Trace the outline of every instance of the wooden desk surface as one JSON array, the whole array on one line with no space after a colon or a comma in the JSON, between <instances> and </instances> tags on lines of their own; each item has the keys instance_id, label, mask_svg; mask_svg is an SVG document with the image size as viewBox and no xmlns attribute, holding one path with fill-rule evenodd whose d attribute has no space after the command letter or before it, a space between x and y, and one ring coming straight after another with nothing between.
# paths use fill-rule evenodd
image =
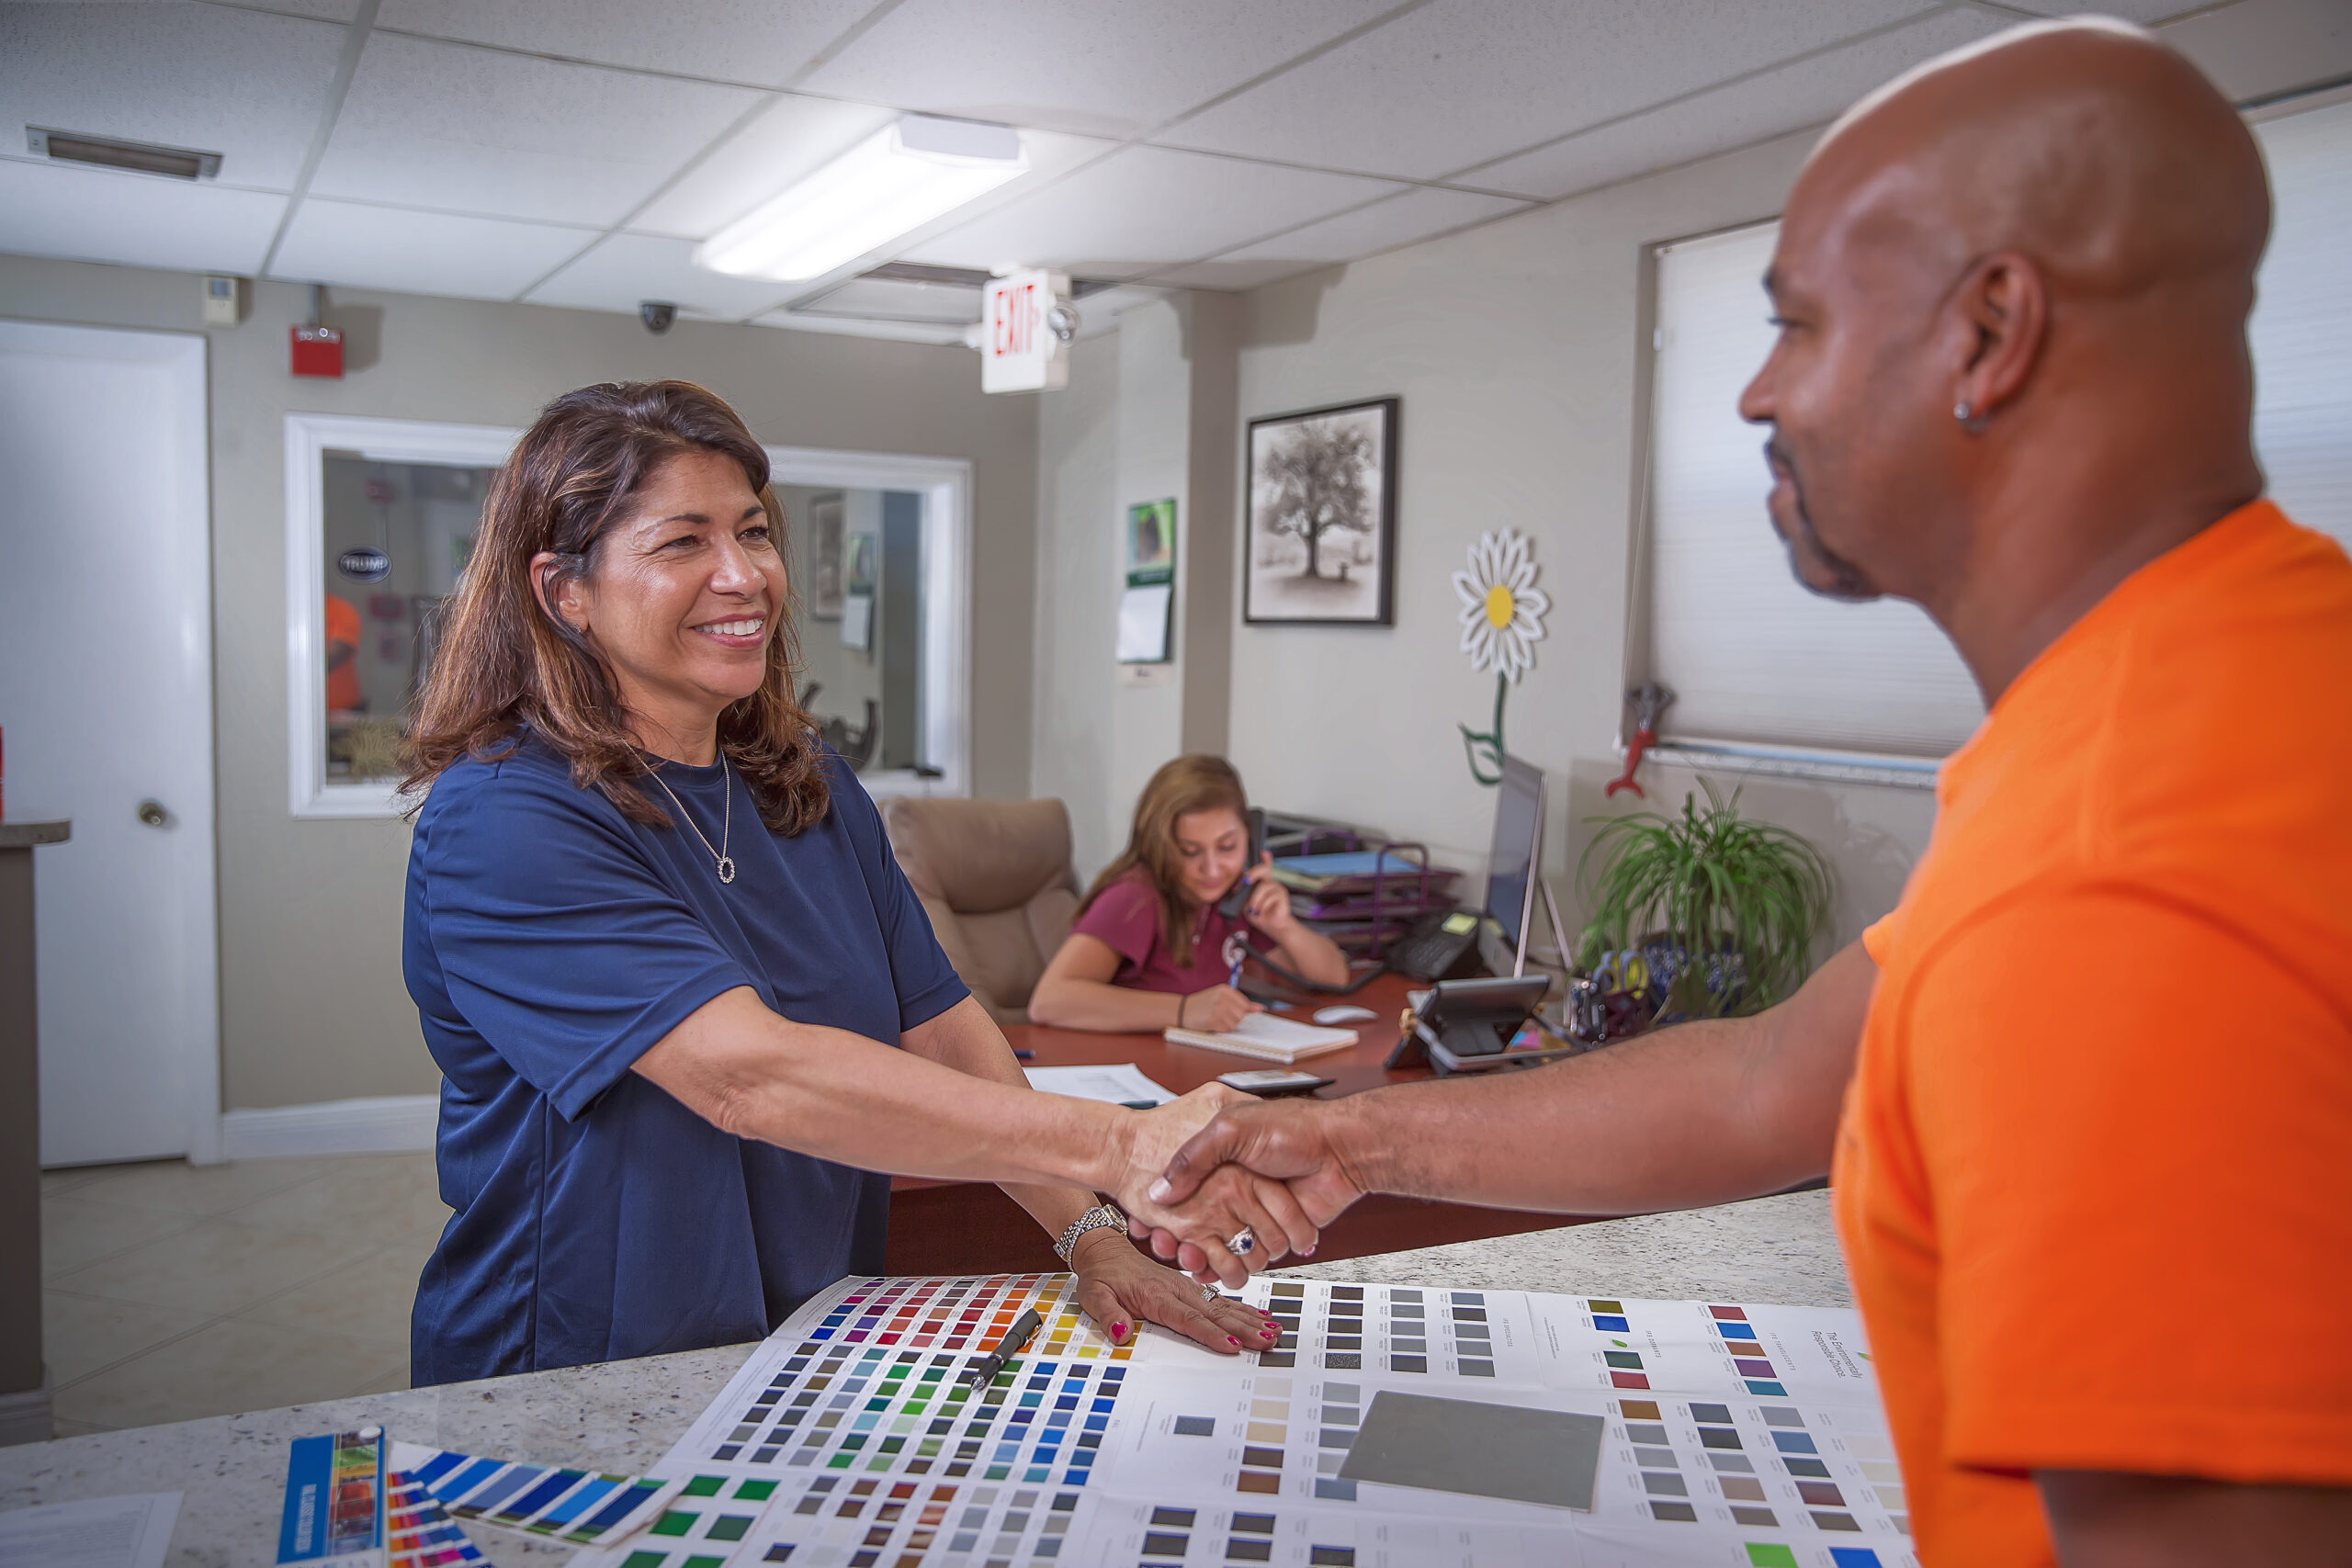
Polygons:
<instances>
[{"instance_id":1,"label":"wooden desk surface","mask_svg":"<svg viewBox=\"0 0 2352 1568\"><path fill-rule=\"evenodd\" d=\"M942 1274L1049 1269L1058 1266L1036 1224L992 1185L898 1177L894 1181L887 1267L892 1274ZM1578 1224L1577 1219L1380 1195L1363 1199L1325 1232L1313 1262L1324 1262ZM1025 1066L1135 1064L1147 1077L1177 1093L1186 1092L1229 1072L1273 1065L1230 1054L1167 1043L1156 1033L1105 1033L1025 1024L1005 1031L1014 1047L1035 1053ZM1427 1067L1389 1072L1383 1065L1396 1043L1405 994L1419 983L1384 974L1350 997L1303 998L1283 1016L1307 1022L1317 1007L1346 1001L1372 1009L1375 1019L1357 1025L1358 1045L1301 1062L1300 1067L1336 1081L1317 1093L1327 1100L1386 1084L1429 1079Z\"/></svg>"}]
</instances>

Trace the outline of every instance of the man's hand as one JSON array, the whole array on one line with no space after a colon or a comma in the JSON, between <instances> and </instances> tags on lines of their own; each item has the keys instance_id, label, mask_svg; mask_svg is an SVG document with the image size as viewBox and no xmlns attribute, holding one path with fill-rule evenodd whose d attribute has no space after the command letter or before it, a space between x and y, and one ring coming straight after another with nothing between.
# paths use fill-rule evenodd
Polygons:
<instances>
[{"instance_id":1,"label":"man's hand","mask_svg":"<svg viewBox=\"0 0 2352 1568\"><path fill-rule=\"evenodd\" d=\"M1250 1098L1214 1082L1152 1111L1136 1112L1125 1127L1100 1185L1115 1195L1131 1218L1136 1235L1166 1232L1171 1238L1168 1258L1184 1246L1198 1261L1186 1265L1194 1274L1210 1273L1233 1290L1245 1285L1250 1274L1292 1251L1311 1252L1318 1238L1317 1228L1281 1181L1238 1172L1177 1215L1148 1196L1179 1147L1218 1111ZM1247 1253L1238 1258L1227 1245L1246 1227L1257 1239Z\"/></svg>"},{"instance_id":2,"label":"man's hand","mask_svg":"<svg viewBox=\"0 0 2352 1568\"><path fill-rule=\"evenodd\" d=\"M1178 1225L1155 1225L1149 1238L1153 1252L1198 1275L1211 1265L1209 1253L1193 1243L1204 1227L1195 1222L1194 1207L1204 1201L1220 1208L1232 1201L1230 1188L1246 1185L1254 1191L1261 1183L1245 1183L1245 1174L1285 1183L1285 1195L1296 1201L1305 1221L1320 1229L1368 1190L1368 1184L1347 1162L1333 1139L1343 1117L1339 1103L1297 1099L1266 1102L1251 1100L1228 1106L1170 1156L1163 1177L1147 1190L1148 1201L1178 1217Z\"/></svg>"}]
</instances>

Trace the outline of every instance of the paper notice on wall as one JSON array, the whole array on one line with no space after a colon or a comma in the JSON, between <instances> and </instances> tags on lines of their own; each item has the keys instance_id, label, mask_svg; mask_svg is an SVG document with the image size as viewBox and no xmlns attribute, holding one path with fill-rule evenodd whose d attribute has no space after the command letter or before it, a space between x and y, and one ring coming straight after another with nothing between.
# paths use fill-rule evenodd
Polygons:
<instances>
[{"instance_id":1,"label":"paper notice on wall","mask_svg":"<svg viewBox=\"0 0 2352 1568\"><path fill-rule=\"evenodd\" d=\"M1123 591L1118 621L1116 659L1120 663L1154 663L1169 660L1169 627L1172 585L1164 583L1131 587Z\"/></svg>"},{"instance_id":2,"label":"paper notice on wall","mask_svg":"<svg viewBox=\"0 0 2352 1568\"><path fill-rule=\"evenodd\" d=\"M0 1563L40 1564L44 1568L161 1568L184 1494L171 1493L115 1496L0 1512Z\"/></svg>"}]
</instances>

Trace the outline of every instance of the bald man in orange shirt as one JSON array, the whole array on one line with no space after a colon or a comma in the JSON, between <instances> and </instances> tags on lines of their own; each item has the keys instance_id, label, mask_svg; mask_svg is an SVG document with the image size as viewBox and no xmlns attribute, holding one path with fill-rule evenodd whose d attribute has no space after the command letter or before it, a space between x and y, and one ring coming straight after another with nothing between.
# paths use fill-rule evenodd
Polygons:
<instances>
[{"instance_id":1,"label":"bald man in orange shirt","mask_svg":"<svg viewBox=\"0 0 2352 1568\"><path fill-rule=\"evenodd\" d=\"M1318 1224L1369 1190L1578 1213L1640 1212L1756 1196L1831 1170L1838 1223L1903 1464L1921 1558L1931 1565L2352 1562L2352 562L2261 498L2245 324L2270 213L2259 152L2233 109L2185 59L2120 23L2032 26L1923 68L1866 100L1826 134L1795 184L1767 282L1781 333L1741 412L1770 429L1770 513L1803 582L1834 597L1911 599L1952 637L1989 705L1984 726L1941 771L1936 833L1898 908L1781 1006L1753 1018L1688 1025L1534 1073L1227 1111L1182 1153L1154 1199L1176 1202L1245 1168L1286 1179ZM2244 743L2256 723L2287 737L2256 751Z\"/></svg>"}]
</instances>

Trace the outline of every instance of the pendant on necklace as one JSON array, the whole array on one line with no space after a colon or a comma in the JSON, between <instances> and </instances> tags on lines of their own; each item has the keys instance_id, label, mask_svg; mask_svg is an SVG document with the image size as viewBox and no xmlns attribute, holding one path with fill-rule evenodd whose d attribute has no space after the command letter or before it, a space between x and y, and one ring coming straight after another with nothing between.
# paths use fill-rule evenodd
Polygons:
<instances>
[{"instance_id":1,"label":"pendant on necklace","mask_svg":"<svg viewBox=\"0 0 2352 1568\"><path fill-rule=\"evenodd\" d=\"M717 863L718 874L722 884L731 884L735 877L736 872L735 864L730 857L721 856Z\"/></svg>"}]
</instances>

